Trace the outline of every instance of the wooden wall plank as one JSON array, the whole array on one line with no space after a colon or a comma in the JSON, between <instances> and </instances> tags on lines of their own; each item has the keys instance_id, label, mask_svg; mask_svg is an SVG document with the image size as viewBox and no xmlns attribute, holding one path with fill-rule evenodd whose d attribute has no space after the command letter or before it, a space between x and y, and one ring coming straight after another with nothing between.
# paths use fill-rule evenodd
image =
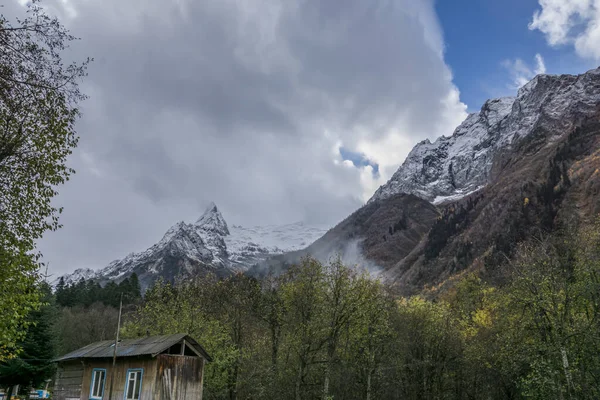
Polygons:
<instances>
[{"instance_id":1,"label":"wooden wall plank","mask_svg":"<svg viewBox=\"0 0 600 400\"><path fill-rule=\"evenodd\" d=\"M204 359L199 357L160 354L156 358L146 357L131 357L118 359L114 375L114 381L113 400L123 400L128 369L143 369L141 400L163 399L168 400L202 400L202 392ZM110 384L112 364L112 359L101 359L95 360L87 359L76 361L61 363L57 372L53 396L54 400L65 400L72 398L87 400L89 396L93 370L97 368L106 369L106 380L104 394L104 398L108 399ZM164 385L172 388L172 397L171 399ZM165 371L168 371L168 382L164 381Z\"/></svg>"}]
</instances>

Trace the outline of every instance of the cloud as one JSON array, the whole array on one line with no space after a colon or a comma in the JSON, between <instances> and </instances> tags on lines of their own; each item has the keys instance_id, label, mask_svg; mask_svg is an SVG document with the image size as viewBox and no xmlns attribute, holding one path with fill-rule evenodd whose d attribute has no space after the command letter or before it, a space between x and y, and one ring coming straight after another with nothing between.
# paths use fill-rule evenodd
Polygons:
<instances>
[{"instance_id":1,"label":"cloud","mask_svg":"<svg viewBox=\"0 0 600 400\"><path fill-rule=\"evenodd\" d=\"M546 37L548 44L552 46L567 45L573 45L578 55L584 58L600 60L600 0L538 0L541 8L534 13L532 21L529 25L529 29L541 31Z\"/></svg>"},{"instance_id":2,"label":"cloud","mask_svg":"<svg viewBox=\"0 0 600 400\"><path fill-rule=\"evenodd\" d=\"M535 54L535 66L530 66L521 59L518 58L514 60L505 60L502 64L509 72L511 76L512 82L509 86L512 89L517 89L523 86L527 83L534 77L539 74L546 74L546 68L544 60L540 54Z\"/></svg>"},{"instance_id":3,"label":"cloud","mask_svg":"<svg viewBox=\"0 0 600 400\"><path fill-rule=\"evenodd\" d=\"M100 267L115 259L153 244L177 220L195 220L209 201L215 201L230 224L271 224L298 221L332 226L363 204L380 184L391 176L417 141L451 133L467 114L443 58L444 45L432 0L319 1L315 0L127 0L46 0L47 7L62 16L70 31L83 39L74 44L69 55L75 58L95 57L82 89L91 97L82 105L83 117L76 125L82 139L70 162L78 172L60 191L57 204L65 208L61 221L65 227L40 241L40 248L56 273L83 267ZM369 162L342 163L341 146Z\"/></svg>"}]
</instances>

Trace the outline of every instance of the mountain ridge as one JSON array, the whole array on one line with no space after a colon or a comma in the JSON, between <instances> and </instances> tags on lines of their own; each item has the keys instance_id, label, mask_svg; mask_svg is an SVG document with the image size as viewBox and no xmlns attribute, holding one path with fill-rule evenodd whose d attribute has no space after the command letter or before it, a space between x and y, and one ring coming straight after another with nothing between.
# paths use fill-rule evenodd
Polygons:
<instances>
[{"instance_id":1,"label":"mountain ridge","mask_svg":"<svg viewBox=\"0 0 600 400\"><path fill-rule=\"evenodd\" d=\"M200 273L214 273L221 277L240 270L258 277L270 272L278 273L308 254L324 260L339 254L344 262L361 264L388 280L397 283L402 293L413 293L431 285L436 285L460 271L498 265L517 243L536 230L552 230L570 218L584 221L600 210L598 195L600 191L600 147L597 123L600 119L600 68L578 75L539 75L520 89L516 96L487 100L479 112L471 114L455 130L451 136L422 141L415 146L390 180L379 188L365 205L328 231L295 224L266 228L229 227L215 204L211 203L203 215L194 223L179 222L169 229L162 240L144 252L131 254L123 259L114 261L91 279L117 280L132 272L137 272L145 286L159 277L171 280ZM78 277L90 276L89 270L77 270Z\"/></svg>"},{"instance_id":2,"label":"mountain ridge","mask_svg":"<svg viewBox=\"0 0 600 400\"><path fill-rule=\"evenodd\" d=\"M411 151L403 163L386 184L382 185L368 202L377 201L398 193L411 193L432 202L439 203L449 197L455 200L488 184L494 156L500 152L509 150L514 141L530 134L537 125L549 119L555 121L562 119L569 120L569 116L575 107L583 114L589 114L600 101L600 93L587 83L596 79L600 73L600 67L580 75L538 75L520 89L516 97L506 97L486 101L479 112L470 114L455 130L451 137L442 136L431 143L428 139L418 143Z\"/></svg>"},{"instance_id":3,"label":"mountain ridge","mask_svg":"<svg viewBox=\"0 0 600 400\"><path fill-rule=\"evenodd\" d=\"M142 289L147 289L158 277L170 281L186 277L211 273L224 277L236 272L243 272L254 264L262 261L270 256L300 249L323 234L326 230L300 223L277 226L245 228L237 224L230 228L216 205L211 202L201 216L193 223L177 222L166 231L161 240L143 251L130 253L124 258L112 261L105 267L98 270L78 269L59 278L54 282L55 286L61 278L68 284L77 282L81 279L98 281L102 283L122 280L134 272L138 275Z\"/></svg>"},{"instance_id":4,"label":"mountain ridge","mask_svg":"<svg viewBox=\"0 0 600 400\"><path fill-rule=\"evenodd\" d=\"M401 294L419 293L427 287L437 287L452 276L466 270L486 270L489 275L499 274L493 269L505 262L519 242L540 232L551 232L570 222L587 223L600 209L600 68L578 75L539 75L521 89L516 97L486 101L480 112L472 114L456 129L452 137L441 137L432 143L426 140L416 145L398 170L386 184L379 188L367 203L302 252L280 256L250 271L256 274L278 273L310 253L323 261L338 254L344 260L351 260L344 245L351 240L355 247L348 252L361 254L360 264L377 266L382 278L394 284ZM416 217L406 224L406 216L410 213Z\"/></svg>"}]
</instances>

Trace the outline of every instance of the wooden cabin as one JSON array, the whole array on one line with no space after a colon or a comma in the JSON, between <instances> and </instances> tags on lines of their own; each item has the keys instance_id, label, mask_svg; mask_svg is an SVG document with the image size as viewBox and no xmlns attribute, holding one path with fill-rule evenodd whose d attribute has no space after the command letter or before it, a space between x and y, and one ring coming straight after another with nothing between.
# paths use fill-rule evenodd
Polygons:
<instances>
[{"instance_id":1,"label":"wooden cabin","mask_svg":"<svg viewBox=\"0 0 600 400\"><path fill-rule=\"evenodd\" d=\"M202 399L204 363L211 361L211 357L193 338L184 334L176 334L122 340L118 343L116 363L113 370L114 341L104 341L93 343L56 359L58 366L52 398L58 400L145 400L162 399L167 400ZM110 397L111 379L115 380Z\"/></svg>"}]
</instances>

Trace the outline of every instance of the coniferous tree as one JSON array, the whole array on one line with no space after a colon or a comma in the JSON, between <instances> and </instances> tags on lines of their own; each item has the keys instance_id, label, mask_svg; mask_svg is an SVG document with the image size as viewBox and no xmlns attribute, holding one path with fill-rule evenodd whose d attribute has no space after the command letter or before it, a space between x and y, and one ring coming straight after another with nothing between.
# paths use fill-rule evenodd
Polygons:
<instances>
[{"instance_id":1,"label":"coniferous tree","mask_svg":"<svg viewBox=\"0 0 600 400\"><path fill-rule=\"evenodd\" d=\"M55 367L52 360L55 356L55 346L56 342L53 333L52 327L57 315L55 300L50 288L46 283L42 283L39 288L42 295L43 306L29 315L30 324L23 341L19 343L21 350L18 357L9 360L0 365L0 386L7 386L19 385L23 387L38 387L53 376Z\"/></svg>"},{"instance_id":2,"label":"coniferous tree","mask_svg":"<svg viewBox=\"0 0 600 400\"><path fill-rule=\"evenodd\" d=\"M56 287L55 292L55 299L57 304L61 306L65 306L66 301L65 297L67 288L65 282L64 277L60 277L59 282Z\"/></svg>"},{"instance_id":3,"label":"coniferous tree","mask_svg":"<svg viewBox=\"0 0 600 400\"><path fill-rule=\"evenodd\" d=\"M141 289L138 277L135 272L130 275L129 280L129 285L127 293L127 303L134 304L138 302L141 298Z\"/></svg>"}]
</instances>

